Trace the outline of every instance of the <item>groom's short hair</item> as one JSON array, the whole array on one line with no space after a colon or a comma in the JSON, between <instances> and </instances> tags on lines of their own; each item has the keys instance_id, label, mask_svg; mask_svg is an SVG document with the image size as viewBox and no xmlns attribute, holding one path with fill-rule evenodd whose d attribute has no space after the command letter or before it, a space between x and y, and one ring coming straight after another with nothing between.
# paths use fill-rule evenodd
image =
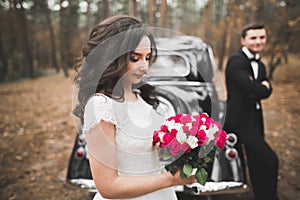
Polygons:
<instances>
[{"instance_id":1,"label":"groom's short hair","mask_svg":"<svg viewBox=\"0 0 300 200\"><path fill-rule=\"evenodd\" d=\"M256 22L252 22L247 24L243 27L241 34L241 37L244 38L245 38L247 34L247 30L248 31L252 29L264 29L265 27L266 26L262 23Z\"/></svg>"}]
</instances>

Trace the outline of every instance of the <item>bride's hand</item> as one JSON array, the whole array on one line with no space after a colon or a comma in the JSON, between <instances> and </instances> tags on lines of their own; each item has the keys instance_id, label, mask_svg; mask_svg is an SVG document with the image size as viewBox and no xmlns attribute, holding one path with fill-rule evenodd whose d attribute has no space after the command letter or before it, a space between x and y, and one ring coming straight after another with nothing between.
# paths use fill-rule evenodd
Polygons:
<instances>
[{"instance_id":1,"label":"bride's hand","mask_svg":"<svg viewBox=\"0 0 300 200\"><path fill-rule=\"evenodd\" d=\"M168 172L172 179L173 186L180 185L185 185L192 184L196 182L197 182L196 177L193 175L189 177L187 177L183 179L180 176L180 170L179 170L175 173L174 177L170 172Z\"/></svg>"}]
</instances>

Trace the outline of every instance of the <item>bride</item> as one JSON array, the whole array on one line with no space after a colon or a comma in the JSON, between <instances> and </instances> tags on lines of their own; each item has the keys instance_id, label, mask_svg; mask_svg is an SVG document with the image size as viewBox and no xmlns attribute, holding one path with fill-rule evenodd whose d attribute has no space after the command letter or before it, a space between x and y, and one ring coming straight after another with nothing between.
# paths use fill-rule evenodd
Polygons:
<instances>
[{"instance_id":1,"label":"bride","mask_svg":"<svg viewBox=\"0 0 300 200\"><path fill-rule=\"evenodd\" d=\"M80 118L83 125L83 131L86 135L89 154L89 158L93 179L99 192L95 195L94 200L112 199L163 200L177 200L176 194L172 186L190 184L197 182L194 176L182 179L178 171L174 176L164 170L160 164L157 152L152 145L152 133L164 122L164 116L155 109L159 103L153 86L142 82L142 78L148 71L150 63L155 59L156 53L155 43L152 35L139 19L131 16L115 16L107 19L93 28L82 50L82 57L76 68L77 72L74 83L79 87L78 96L79 103L74 110L74 114Z\"/></svg>"}]
</instances>

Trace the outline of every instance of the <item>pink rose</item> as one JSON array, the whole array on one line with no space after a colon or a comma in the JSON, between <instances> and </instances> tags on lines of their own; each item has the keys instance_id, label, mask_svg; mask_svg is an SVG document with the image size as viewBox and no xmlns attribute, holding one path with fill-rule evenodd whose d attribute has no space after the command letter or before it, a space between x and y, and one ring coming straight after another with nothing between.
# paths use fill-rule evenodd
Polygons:
<instances>
[{"instance_id":1,"label":"pink rose","mask_svg":"<svg viewBox=\"0 0 300 200\"><path fill-rule=\"evenodd\" d=\"M181 123L184 124L192 122L192 119L191 114L185 114L187 115L183 115L181 118Z\"/></svg>"},{"instance_id":2,"label":"pink rose","mask_svg":"<svg viewBox=\"0 0 300 200\"><path fill-rule=\"evenodd\" d=\"M188 151L189 153L191 149L188 143L184 142L185 143L181 144L181 150L188 153Z\"/></svg>"},{"instance_id":3,"label":"pink rose","mask_svg":"<svg viewBox=\"0 0 300 200\"><path fill-rule=\"evenodd\" d=\"M200 117L198 117L200 116L196 117L194 121L192 122L192 126L197 128L198 129L199 128L201 124Z\"/></svg>"},{"instance_id":4,"label":"pink rose","mask_svg":"<svg viewBox=\"0 0 300 200\"><path fill-rule=\"evenodd\" d=\"M197 135L198 129L197 127L192 127L190 130L190 135L195 136Z\"/></svg>"},{"instance_id":5,"label":"pink rose","mask_svg":"<svg viewBox=\"0 0 300 200\"><path fill-rule=\"evenodd\" d=\"M189 127L187 126L182 126L183 131L185 134L189 134Z\"/></svg>"},{"instance_id":6,"label":"pink rose","mask_svg":"<svg viewBox=\"0 0 300 200\"><path fill-rule=\"evenodd\" d=\"M181 143L177 142L179 141L173 140L170 144L170 152L172 156L178 156L179 154L182 150Z\"/></svg>"}]
</instances>

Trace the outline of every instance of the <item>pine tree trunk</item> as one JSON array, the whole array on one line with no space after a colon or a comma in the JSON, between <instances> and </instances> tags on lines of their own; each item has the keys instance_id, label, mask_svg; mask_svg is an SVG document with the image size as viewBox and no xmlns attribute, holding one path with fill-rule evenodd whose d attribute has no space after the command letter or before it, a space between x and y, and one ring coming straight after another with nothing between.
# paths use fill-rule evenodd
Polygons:
<instances>
[{"instance_id":1,"label":"pine tree trunk","mask_svg":"<svg viewBox=\"0 0 300 200\"><path fill-rule=\"evenodd\" d=\"M5 53L3 47L2 39L2 35L0 31L0 58L1 62L0 69L0 82L3 82L6 74L8 73L8 61Z\"/></svg>"},{"instance_id":2,"label":"pine tree trunk","mask_svg":"<svg viewBox=\"0 0 300 200\"><path fill-rule=\"evenodd\" d=\"M69 75L66 65L67 53L68 50L66 46L67 39L65 39L69 36L67 34L66 21L66 17L67 19L65 12L66 9L62 7L61 6L60 13L60 58L61 66L63 70L65 77L68 77ZM61 5L63 2L63 0L61 0Z\"/></svg>"},{"instance_id":3,"label":"pine tree trunk","mask_svg":"<svg viewBox=\"0 0 300 200\"><path fill-rule=\"evenodd\" d=\"M59 73L59 66L57 62L56 51L55 36L53 27L51 18L50 14L51 14L49 10L48 9L47 7L46 18L46 19L50 35L51 49L51 59L53 67L55 68L57 73Z\"/></svg>"},{"instance_id":4,"label":"pine tree trunk","mask_svg":"<svg viewBox=\"0 0 300 200\"><path fill-rule=\"evenodd\" d=\"M22 30L22 41L23 53L25 60L25 64L24 62L26 72L30 78L34 78L35 77L33 63L32 47L31 46L29 40L28 30L26 16L24 7L22 5L23 0L18 3L19 2L14 1L15 5L15 6L20 5L21 7L22 8L18 9L18 17L20 24L20 30Z\"/></svg>"},{"instance_id":5,"label":"pine tree trunk","mask_svg":"<svg viewBox=\"0 0 300 200\"><path fill-rule=\"evenodd\" d=\"M136 16L136 0L130 0L128 1L129 5L129 15L134 16Z\"/></svg>"},{"instance_id":6,"label":"pine tree trunk","mask_svg":"<svg viewBox=\"0 0 300 200\"><path fill-rule=\"evenodd\" d=\"M155 15L156 9L155 0L150 0L148 1L149 5L149 10L148 8L149 16L149 23L151 26L155 26Z\"/></svg>"},{"instance_id":7,"label":"pine tree trunk","mask_svg":"<svg viewBox=\"0 0 300 200\"><path fill-rule=\"evenodd\" d=\"M167 28L167 2L166 0L162 0L161 3L160 11L161 17L161 27L166 28Z\"/></svg>"},{"instance_id":8,"label":"pine tree trunk","mask_svg":"<svg viewBox=\"0 0 300 200\"><path fill-rule=\"evenodd\" d=\"M109 4L108 0L103 0L103 18L106 19L109 15Z\"/></svg>"}]
</instances>

